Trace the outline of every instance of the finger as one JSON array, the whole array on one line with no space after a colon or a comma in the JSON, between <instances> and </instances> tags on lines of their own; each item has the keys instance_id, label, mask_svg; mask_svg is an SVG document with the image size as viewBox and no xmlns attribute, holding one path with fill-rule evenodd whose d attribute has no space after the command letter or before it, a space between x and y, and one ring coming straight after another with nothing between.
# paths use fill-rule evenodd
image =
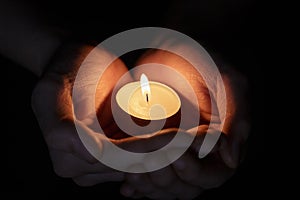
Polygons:
<instances>
[{"instance_id":1,"label":"finger","mask_svg":"<svg viewBox=\"0 0 300 200\"><path fill-rule=\"evenodd\" d=\"M122 184L120 188L120 192L123 196L128 197L132 197L132 199L134 195L136 198L145 196L141 194L138 195L134 193L136 193L136 192L134 187L132 186L127 182L126 182Z\"/></svg>"},{"instance_id":2,"label":"finger","mask_svg":"<svg viewBox=\"0 0 300 200\"><path fill-rule=\"evenodd\" d=\"M196 100L199 106L197 109L201 111L203 118L207 115L204 114L211 114L211 104L210 95L205 82L203 78L196 68L187 61L180 56L170 52L162 50L150 50L139 60L138 64L154 63L158 63L163 65L168 66L168 68L164 68L160 66L160 70L156 70L158 66L153 65L153 67L149 66L141 67L135 72L134 77L139 77L141 73L146 73L151 80L158 81L171 86L182 95L186 99L192 99L194 100L193 95L190 94L191 90L187 89L191 86L193 91L192 92L196 94ZM205 59L197 58L198 62L199 62L205 66ZM188 50L192 53L191 54L195 53L192 48ZM209 118L206 119L209 120Z\"/></svg>"},{"instance_id":3,"label":"finger","mask_svg":"<svg viewBox=\"0 0 300 200\"><path fill-rule=\"evenodd\" d=\"M220 154L222 158L228 167L235 168L237 167L241 159L243 150L243 145L247 139L249 133L250 127L248 116L248 109L246 97L247 85L247 80L240 74L232 68L228 66L223 66L223 70L222 77L225 88L226 94L226 113L224 127L223 126L224 137L221 138L221 143L222 149L220 150ZM217 98L217 104L223 100Z\"/></svg>"},{"instance_id":4,"label":"finger","mask_svg":"<svg viewBox=\"0 0 300 200\"><path fill-rule=\"evenodd\" d=\"M89 152L83 144L82 141L82 137L80 138L74 123L71 121L66 121L66 120L61 122L59 126L46 135L45 136L45 140L50 150L58 150L63 152L72 154L85 161L92 164L98 162L96 158ZM91 133L87 134L91 131L82 128L78 130L83 134L85 133L86 137L92 138ZM78 125L77 128L79 128L83 125Z\"/></svg>"},{"instance_id":5,"label":"finger","mask_svg":"<svg viewBox=\"0 0 300 200\"><path fill-rule=\"evenodd\" d=\"M67 88L68 87L62 87L61 82L52 78L45 78L38 84L33 93L32 99L32 103L33 109L37 118L45 138L47 144L49 148L63 151L76 154L79 157L91 163L96 162L95 158L92 156L90 154L83 145L77 133L73 120L72 110L72 106Z\"/></svg>"},{"instance_id":6,"label":"finger","mask_svg":"<svg viewBox=\"0 0 300 200\"><path fill-rule=\"evenodd\" d=\"M202 189L198 187L192 186L183 182L178 179L176 179L170 184L163 187L160 187L156 186L153 192L145 194L145 196L154 199L192 199L199 195L203 191Z\"/></svg>"},{"instance_id":7,"label":"finger","mask_svg":"<svg viewBox=\"0 0 300 200\"><path fill-rule=\"evenodd\" d=\"M183 198L184 197L194 197L199 194L202 190L194 186L183 182L179 179L174 171L170 165L164 168L153 172L138 174L130 174L126 175L126 181L128 189L130 190L133 196L141 195L142 194L148 197L155 198L163 199L167 199L177 197ZM134 192L132 191L134 188ZM142 167L144 166L139 166Z\"/></svg>"},{"instance_id":8,"label":"finger","mask_svg":"<svg viewBox=\"0 0 300 200\"><path fill-rule=\"evenodd\" d=\"M170 199L170 194L166 192L158 187L155 186L152 181L149 175L149 173L127 173L125 177L126 182L122 185L121 189L121 193L125 196L135 198L147 196L150 197L154 199ZM140 164L136 164L134 165L130 165L131 169L137 169L145 171L144 166ZM173 200L174 196L171 196L172 198Z\"/></svg>"},{"instance_id":9,"label":"finger","mask_svg":"<svg viewBox=\"0 0 300 200\"><path fill-rule=\"evenodd\" d=\"M152 172L148 174L153 184L157 187L162 188L166 187L170 185L175 181L177 177L176 175L170 166L168 166L163 168Z\"/></svg>"},{"instance_id":10,"label":"finger","mask_svg":"<svg viewBox=\"0 0 300 200\"><path fill-rule=\"evenodd\" d=\"M188 184L200 187L205 189L218 187L222 184L232 175L233 171L225 165L218 155L218 152L214 153L214 154L204 158L200 159L193 154L187 152L177 161L175 161L172 165L176 173L181 180Z\"/></svg>"},{"instance_id":11,"label":"finger","mask_svg":"<svg viewBox=\"0 0 300 200\"><path fill-rule=\"evenodd\" d=\"M34 90L32 100L33 108L46 139L50 144L51 148L57 148L58 147L62 150L68 152L72 152L83 158L86 157L86 160L91 162L96 161L84 149L77 135L75 127L72 122L73 118L73 109L71 95L72 85L77 69L87 52L83 53L85 54L79 56L79 60L76 53L71 59L68 54L68 59L72 60L72 68L70 68L71 63L67 63L60 57L52 63L55 67L43 78ZM100 107L104 105L103 101L104 101L111 91L113 86L119 77L126 71L125 68L118 59L105 70L104 75L110 76L110 75L114 74L108 84L104 84L103 82L108 81L104 78L100 79L101 86L98 87L97 91L101 90L101 94L100 96L96 94L96 102ZM82 111L81 117L85 114L82 110L90 107L82 104L88 103L82 99L81 105L77 107L84 108L78 110ZM55 65L62 65L63 63L68 65L69 72L64 69L60 69ZM103 52L103 49L100 53L96 49L95 51L97 55L101 54L102 57L109 57L108 53ZM98 63L94 60L89 60L88 65L93 66ZM91 90L82 90L84 94ZM89 82L83 84L83 86L87 86ZM93 110L95 110L95 106L93 105ZM82 95L84 97L90 95ZM102 65L97 65L98 68ZM98 120L94 119L92 120L96 121ZM66 124L65 121L69 121Z\"/></svg>"},{"instance_id":12,"label":"finger","mask_svg":"<svg viewBox=\"0 0 300 200\"><path fill-rule=\"evenodd\" d=\"M187 145L191 144L194 137L189 133L176 129L164 129L153 136L148 138L141 138L131 137L119 140L113 140L112 142L119 147L126 150L126 151L142 153L155 151L164 147L164 151L168 151L169 148L176 148L176 147L180 149L184 152L188 147ZM162 153L160 156L153 157L153 156L148 157L147 155L152 155L150 154L143 154L144 158L146 155L146 159L143 164L147 170L159 169L161 165L165 166L169 164L170 160L166 158ZM119 162L126 168L131 165L136 164L136 162L141 162L134 159L123 158L125 162ZM171 161L178 158L181 155L180 152L172 157ZM173 140L175 134L177 138ZM177 135L178 130L181 134ZM118 157L118 155L110 155L114 156ZM165 147L166 143L169 145ZM171 141L172 140L172 143L168 143Z\"/></svg>"},{"instance_id":13,"label":"finger","mask_svg":"<svg viewBox=\"0 0 300 200\"><path fill-rule=\"evenodd\" d=\"M121 194L122 194L127 197L138 197L143 196L148 193L150 193L154 191L154 188L147 174L145 173L127 173L125 176L125 181L122 185L120 189ZM145 171L145 169L143 165L138 163L137 164L133 164L128 167L128 169L133 170Z\"/></svg>"},{"instance_id":14,"label":"finger","mask_svg":"<svg viewBox=\"0 0 300 200\"><path fill-rule=\"evenodd\" d=\"M58 79L53 77L46 77L40 81L35 88L32 94L32 107L44 135L48 133L59 125L62 119L73 119L71 107L72 106L69 95L69 90L62 83L62 79Z\"/></svg>"},{"instance_id":15,"label":"finger","mask_svg":"<svg viewBox=\"0 0 300 200\"><path fill-rule=\"evenodd\" d=\"M85 133L83 137L79 138L77 130L74 123L71 115L72 111L68 110L71 106L68 102L69 98L66 92L57 94L57 92L61 89L56 82L51 81L45 78L39 86L35 91L34 103L33 103L37 118L40 123L42 129L48 146L52 149L60 150L66 152L71 153L88 162L93 163L98 162L86 149L82 142L82 138L90 138L90 141L95 139L94 143L99 146L96 133L94 133L86 128L84 128L84 124L76 127L81 129L80 133ZM57 103L57 98L66 98L66 100L61 102L66 102L63 104ZM45 94L44 93L49 95L44 102L41 98L41 94ZM48 109L53 107L55 109Z\"/></svg>"},{"instance_id":16,"label":"finger","mask_svg":"<svg viewBox=\"0 0 300 200\"><path fill-rule=\"evenodd\" d=\"M201 167L199 158L198 158L194 155L189 154L191 153L185 153L182 157L173 163L172 162L172 166L179 178L183 181L192 185L197 186L202 186L206 184L206 180L199 178L201 173Z\"/></svg>"},{"instance_id":17,"label":"finger","mask_svg":"<svg viewBox=\"0 0 300 200\"><path fill-rule=\"evenodd\" d=\"M126 175L126 182L122 186L121 191L124 196L131 197L140 197L145 196L154 199L172 199L176 198L183 199L190 199L200 194L203 191L197 187L192 186L185 183L179 180L178 179L175 173L170 166L160 170L154 172L139 174L130 174ZM164 180L168 178L168 181Z\"/></svg>"},{"instance_id":18,"label":"finger","mask_svg":"<svg viewBox=\"0 0 300 200\"><path fill-rule=\"evenodd\" d=\"M78 70L75 82L74 79L73 92L74 112L77 119L82 120L86 118L92 118L96 115L93 114L96 112L98 120L93 118L93 120L101 123L101 126L106 126L106 123L110 123L112 119L111 106L111 94L116 84L124 74L128 71L124 63L118 58L101 47L97 46L87 55L85 59L81 64L80 70ZM127 82L131 81L131 76L126 76L121 82Z\"/></svg>"},{"instance_id":19,"label":"finger","mask_svg":"<svg viewBox=\"0 0 300 200\"><path fill-rule=\"evenodd\" d=\"M72 105L71 96L72 85L77 71L85 57L93 48L92 46L75 43L65 43L64 48L60 48L58 52L56 52L55 57L49 65L47 72L44 76L39 82L33 92L32 97L32 106L35 113L40 124L41 128L43 132L47 132L56 127L61 119L73 119Z\"/></svg>"},{"instance_id":20,"label":"finger","mask_svg":"<svg viewBox=\"0 0 300 200\"><path fill-rule=\"evenodd\" d=\"M87 163L86 161L80 159L72 154L63 152L61 151L54 150L50 150L51 159L53 164L54 170L57 175L63 177L75 177L91 173L110 173L117 172L114 170L99 162L98 162L94 164Z\"/></svg>"},{"instance_id":21,"label":"finger","mask_svg":"<svg viewBox=\"0 0 300 200\"><path fill-rule=\"evenodd\" d=\"M151 199L175 199L175 197L174 195L169 193L162 189L158 188L153 188L153 185L151 191L152 192L149 192L145 193L140 190L136 190L135 186L128 182L125 182L121 187L120 191L122 195L132 198L138 198L147 197Z\"/></svg>"},{"instance_id":22,"label":"finger","mask_svg":"<svg viewBox=\"0 0 300 200\"><path fill-rule=\"evenodd\" d=\"M173 196L181 198L189 196L188 198L193 197L199 194L202 190L195 186L189 183L186 183L180 179L178 179L178 177L171 165L168 166L163 168L149 173L148 174L153 185L154 183L156 190L165 191L163 192L169 195L167 196ZM189 165L191 163L184 163Z\"/></svg>"},{"instance_id":23,"label":"finger","mask_svg":"<svg viewBox=\"0 0 300 200\"><path fill-rule=\"evenodd\" d=\"M195 135L195 138L190 148L195 152L198 153L200 149L204 139L207 133L208 134L209 134L208 130L208 126L206 125L199 125L201 126L194 127L187 130L190 134Z\"/></svg>"},{"instance_id":24,"label":"finger","mask_svg":"<svg viewBox=\"0 0 300 200\"><path fill-rule=\"evenodd\" d=\"M117 83L122 76L128 71L124 64L118 59L111 63L108 61L112 59L110 55L105 56L107 53L100 52L96 53L93 50L93 55L88 57L86 61L82 64L82 68L78 73L73 88L72 98L74 105L74 113L77 119L82 121L88 119L92 122L89 125L89 127L94 128L100 125L104 128L113 122L112 109L112 93ZM131 80L131 76L127 76L120 82L128 82Z\"/></svg>"},{"instance_id":25,"label":"finger","mask_svg":"<svg viewBox=\"0 0 300 200\"><path fill-rule=\"evenodd\" d=\"M233 169L237 168L240 162L241 158L241 154L243 150L243 146L242 145L246 142L242 140L240 140L239 136L227 135L222 135L220 139L220 146L219 153L225 164L229 167Z\"/></svg>"},{"instance_id":26,"label":"finger","mask_svg":"<svg viewBox=\"0 0 300 200\"><path fill-rule=\"evenodd\" d=\"M179 180L176 180L171 186L170 184L170 188L167 188L167 192L173 196L174 196L178 199L193 199L199 195L203 192L203 190L202 188L193 186L185 183Z\"/></svg>"},{"instance_id":27,"label":"finger","mask_svg":"<svg viewBox=\"0 0 300 200\"><path fill-rule=\"evenodd\" d=\"M154 134L150 137L145 138L131 137L115 141L115 144L119 146L119 147L129 151L136 152L147 152L154 151L161 148L167 144L173 139L176 134L179 134L176 141L173 141L172 145L168 146L171 148L171 147L186 148L187 142L185 141L189 141L192 140L194 136L190 133L174 128L170 128L168 129L164 129Z\"/></svg>"},{"instance_id":28,"label":"finger","mask_svg":"<svg viewBox=\"0 0 300 200\"><path fill-rule=\"evenodd\" d=\"M147 197L151 199L158 199L165 200L163 199L169 200L174 199L178 199L177 197L172 194L167 192L167 191L159 189L156 190L152 193L144 195L146 196L144 197Z\"/></svg>"},{"instance_id":29,"label":"finger","mask_svg":"<svg viewBox=\"0 0 300 200\"><path fill-rule=\"evenodd\" d=\"M128 173L130 174L126 174L125 179L127 184L129 184L131 188L133 188L135 191L136 192L143 194L148 194L154 191L154 189L155 189L153 184L151 184L151 181L146 173L139 173L141 174L133 173Z\"/></svg>"},{"instance_id":30,"label":"finger","mask_svg":"<svg viewBox=\"0 0 300 200\"><path fill-rule=\"evenodd\" d=\"M112 122L105 127L103 127L103 131L105 135L109 138L114 139L120 139L129 137L129 135L122 131L117 124L114 121Z\"/></svg>"},{"instance_id":31,"label":"finger","mask_svg":"<svg viewBox=\"0 0 300 200\"><path fill-rule=\"evenodd\" d=\"M124 177L124 174L121 172L113 172L109 173L102 173L88 174L81 176L80 176L73 178L73 181L80 186L92 186L100 183L109 182L118 182L123 181Z\"/></svg>"}]
</instances>

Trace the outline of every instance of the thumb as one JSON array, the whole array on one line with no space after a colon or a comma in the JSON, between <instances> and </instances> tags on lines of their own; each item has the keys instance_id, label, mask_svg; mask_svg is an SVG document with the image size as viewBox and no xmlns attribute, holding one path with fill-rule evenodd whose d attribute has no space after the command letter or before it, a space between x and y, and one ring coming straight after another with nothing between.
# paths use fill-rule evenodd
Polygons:
<instances>
[{"instance_id":1,"label":"thumb","mask_svg":"<svg viewBox=\"0 0 300 200\"><path fill-rule=\"evenodd\" d=\"M152 133L150 137L130 137L115 141L115 144L121 148L122 148L129 151L142 153L154 151L158 150L167 145L169 145L169 148L184 148L190 145L192 142L194 138L193 134L190 133L176 128L170 128L168 129L164 129L153 134ZM171 140L173 142L170 144Z\"/></svg>"}]
</instances>

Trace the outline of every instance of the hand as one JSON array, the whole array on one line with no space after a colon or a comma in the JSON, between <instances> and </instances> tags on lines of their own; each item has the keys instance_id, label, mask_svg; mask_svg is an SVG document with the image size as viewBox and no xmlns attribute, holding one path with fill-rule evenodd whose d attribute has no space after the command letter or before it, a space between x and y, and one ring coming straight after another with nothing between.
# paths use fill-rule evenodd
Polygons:
<instances>
[{"instance_id":1,"label":"hand","mask_svg":"<svg viewBox=\"0 0 300 200\"><path fill-rule=\"evenodd\" d=\"M161 69L157 70L156 66L142 66L137 69L134 74L134 78L136 79L143 73L147 74L149 79L167 84L179 92L180 97L183 100L182 105L187 106L192 118L194 117L194 112L200 111L200 117L199 126L206 125L210 123L219 123L219 116L218 111L212 114L211 107L211 102L215 103L215 107L223 103L224 99L218 99L218 95L216 95L214 91L209 91L203 77L199 73L190 63L183 59L181 57L169 52L160 50L153 50L147 52L139 61L136 65L142 65L146 63L158 63L169 67L172 70ZM223 136L227 140L222 140L222 157L224 161L229 167L234 168L238 165L240 155L239 154L241 146L247 139L249 130L249 124L246 100L247 82L244 76L242 75L222 61L218 61L219 66L218 67L222 77L226 94L226 110L225 123L222 130ZM190 100L192 97L187 89L186 83L178 78L176 73L180 74L190 85L195 92L198 103L198 108L193 108L193 104ZM174 47L190 53L197 57L198 55L191 46L179 45ZM200 64L206 65L205 60ZM186 127L186 129L192 128L194 127ZM213 93L211 97L209 92ZM171 72L175 70L177 73Z\"/></svg>"},{"instance_id":2,"label":"hand","mask_svg":"<svg viewBox=\"0 0 300 200\"><path fill-rule=\"evenodd\" d=\"M99 162L86 150L79 137L74 124L73 109L71 94L73 85L76 74L79 67L85 57L94 47L87 45L77 44L68 44L61 49L56 55L48 70L41 79L37 85L32 95L32 106L48 147L55 171L59 176L72 178L78 185L87 186L108 181L120 181L124 179L124 174L108 167ZM104 114L98 117L101 124L102 123L105 130L109 132L117 132L115 126L110 125L112 118L109 110L106 105L116 81L128 70L120 60L116 60L107 68L98 84L95 101L98 112ZM82 120L88 120L88 113L84 105L88 105L84 98L80 98L81 110L76 110L76 116ZM100 134L94 134L90 127L81 127L96 140ZM96 59L89 63L93 67L101 68L101 60ZM96 49L95 53L105 57L112 56L105 51L100 49ZM82 97L86 97L89 95L88 90L82 90ZM88 83L84 83L82 87L88 87ZM101 148L101 143L99 143L99 148Z\"/></svg>"},{"instance_id":3,"label":"hand","mask_svg":"<svg viewBox=\"0 0 300 200\"><path fill-rule=\"evenodd\" d=\"M72 84L79 64L91 49L93 47L78 47L76 52L66 51L62 55L66 56L69 55L68 59L64 58L58 62L52 63L53 66L41 81L37 87L33 95L33 107L45 136L53 162L55 170L60 176L71 177L80 185L92 185L107 181L118 181L123 180L123 173L117 172L99 163L88 153L78 137L74 125L71 97ZM228 143L229 139L223 140L216 146L210 157L217 158L222 157L224 162L218 165L223 167L204 174L212 176L203 178L198 172L199 160L196 153L206 131L206 126L212 116L205 101L209 103L205 95L207 90L203 82L191 81L188 76L187 79L193 87L198 93L197 97L202 98L199 105L204 112L202 116L195 141L191 148L191 155L185 154L171 166L165 168L156 172L149 173L150 177L158 175L166 170L168 173L166 180L177 180L177 187L184 188L192 196L198 195L204 188L211 188L225 181L231 174L224 163L232 167L234 164L233 159ZM127 70L122 62L117 59L104 74L98 85L96 95L96 108L99 112L98 118L101 125L108 134L115 135L122 134L113 121L111 111L109 106L111 91L118 80ZM124 185L122 189L123 193L130 191L130 195L137 196L147 196L153 198L187 196L185 192L183 193L171 184L159 178L145 179L141 185L140 178L129 178L136 175L128 174ZM159 149L164 141L169 141L176 131L167 129L151 138L145 139L130 138L119 140L111 140L118 145L136 151L143 151ZM98 133L93 132L91 122L91 127L82 127L95 143L101 152L103 141ZM82 120L90 120L95 121L95 119L89 119L88 109L75 110L76 115ZM220 163L221 159L211 159L214 161L206 161L202 166L210 171L212 166L208 163ZM169 78L165 83L176 89L178 85ZM185 163L190 163L184 173L180 172L182 165L177 163ZM171 63L162 63L170 66L176 67L173 62L175 60L174 55L166 61L172 61ZM150 55L158 55L153 58L167 57L158 51L158 54L151 53ZM100 54L110 56L109 53L102 50ZM143 69L152 79L151 70L147 73L147 69ZM82 96L87 96L92 94L85 93L84 86ZM80 105L89 104L81 99ZM194 177L194 173L199 176L196 180L190 178ZM49 98L41 100L41 94ZM128 163L128 165L138 165L141 163ZM138 77L138 69L134 75ZM147 60L148 55L141 60ZM46 108L56 108L52 111ZM184 69L189 70L186 64ZM101 66L101 63L96 63L96 65ZM58 102L64 102L64 104L58 104ZM186 175L186 171L192 172ZM198 180L202 180L200 186ZM180 166L177 171L176 165ZM148 174L142 174L139 176L144 176ZM184 91L181 95L185 96ZM61 62L66 60L70 62Z\"/></svg>"},{"instance_id":4,"label":"hand","mask_svg":"<svg viewBox=\"0 0 300 200\"><path fill-rule=\"evenodd\" d=\"M120 191L125 195L132 197L142 197L170 199L176 198L185 199L190 199L200 194L203 190L211 188L217 187L226 181L233 173L235 168L238 166L243 149L242 146L246 140L248 134L249 126L245 109L245 95L243 92L245 88L245 79L239 74L231 68L223 66L219 68L224 82L227 98L227 108L226 119L222 134L218 142L211 153L203 159L199 159L197 153L206 133L214 130L207 130L208 124L219 114L215 113L211 113L211 104L208 89L200 74L187 62L178 56L168 52L158 50L151 51L141 58L138 65L149 63L157 63L166 65L176 70L190 83L197 95L197 98L201 112L201 118L198 129L196 139L189 150L179 159L169 166L155 172L139 174L126 174L126 179ZM182 83L177 80L168 70L158 70L145 65L136 69L134 74L135 80L139 77L141 73L146 73L149 79L165 83L180 92L181 99L188 100L189 96L186 90L182 90ZM159 143L165 143L170 140L170 135L174 135L176 130L162 130L161 133L144 141L137 140L133 141L127 138L129 146L123 139L123 145L130 149L132 145L136 151L139 147L144 150L148 147L153 150L153 146L159 146ZM158 159L168 159L168 152L167 154ZM187 100L181 104L190 104ZM143 164L141 162L138 167L143 168ZM218 104L218 99L214 99L214 102Z\"/></svg>"}]
</instances>

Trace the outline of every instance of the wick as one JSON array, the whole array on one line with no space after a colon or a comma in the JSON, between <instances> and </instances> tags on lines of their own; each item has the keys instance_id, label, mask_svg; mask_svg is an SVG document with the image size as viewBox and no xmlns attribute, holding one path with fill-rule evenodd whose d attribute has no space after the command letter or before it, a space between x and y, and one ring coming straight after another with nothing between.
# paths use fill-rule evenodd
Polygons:
<instances>
[{"instance_id":1,"label":"wick","mask_svg":"<svg viewBox=\"0 0 300 200\"><path fill-rule=\"evenodd\" d=\"M149 102L148 94L146 92L146 101Z\"/></svg>"}]
</instances>

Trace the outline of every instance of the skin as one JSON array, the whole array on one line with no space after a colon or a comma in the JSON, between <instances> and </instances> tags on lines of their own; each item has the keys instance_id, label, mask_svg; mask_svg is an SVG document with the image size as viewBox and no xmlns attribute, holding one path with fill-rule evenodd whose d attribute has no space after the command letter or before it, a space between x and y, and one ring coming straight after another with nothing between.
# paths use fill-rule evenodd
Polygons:
<instances>
[{"instance_id":1,"label":"skin","mask_svg":"<svg viewBox=\"0 0 300 200\"><path fill-rule=\"evenodd\" d=\"M160 50L153 50L146 53L139 61L137 65L148 63L159 63L170 67L180 73L190 84L196 93L202 118L199 123L196 139L189 150L178 160L169 166L157 171L145 174L126 174L126 180L121 189L121 191L124 195L136 197L145 196L150 198L161 199L169 198L190 199L200 194L203 190L220 186L223 183L231 176L238 164L240 157L239 152L248 135L247 125L243 125L246 119L246 112L242 104L243 100L243 93L236 88L235 84L239 83L243 85L244 78L232 69L226 67L227 72L222 74L223 79L227 96L227 109L225 125L222 131L223 133L218 143L210 154L206 158L199 160L196 155L206 133L209 122L212 122L214 113L211 113L210 105L210 98L207 87L201 76L196 71L191 64L180 57L172 53ZM144 67L140 67L135 74L138 78L141 73L146 73L151 77L155 77L158 81L163 82L171 86L175 89L180 88L180 84L178 84L170 74L165 74L160 70L155 70ZM192 48L183 46L183 48L192 52ZM189 76L192 74L196 74L196 76ZM237 81L235 77L239 77Z\"/></svg>"},{"instance_id":2,"label":"skin","mask_svg":"<svg viewBox=\"0 0 300 200\"><path fill-rule=\"evenodd\" d=\"M34 90L32 97L32 105L49 149L55 172L60 176L72 178L78 185L89 186L110 181L123 181L120 191L124 196L135 198L146 197L153 199L191 199L201 194L204 190L220 186L232 175L240 160L240 153L248 134L248 125L244 108L244 97L242 85L246 82L237 72L229 68L221 71L227 95L227 109L226 122L221 137L210 154L202 159L198 158L197 153L207 131L208 124L216 113L211 113L210 106L210 99L207 88L201 76L194 72L190 64L178 56L161 50L149 51L139 59L138 64L153 63L165 64L180 73L189 83L196 92L200 110L203 111L198 127L188 127L184 130L179 130L189 136L188 128L197 128L196 138L190 148L177 160L168 166L153 172L137 174L120 172L103 165L88 152L79 138L75 128L76 121L73 116L71 93L74 80L78 68L87 54L92 50L92 46L73 43L63 46ZM112 135L121 133L113 119L110 107L110 96L115 85L120 77L128 71L122 60L116 59L104 73L97 87L95 99L98 112L98 119L105 132ZM158 149L175 135L178 130L170 126L149 138L143 138L129 137L121 139L109 139L121 148L137 152L142 151L150 151ZM93 130L92 126L87 126L83 123L78 123L94 146L101 151L106 140ZM141 72L146 73L150 77L157 77L158 72L146 67L140 67L127 81L137 80ZM172 80L171 75L165 74L161 81L175 89L181 86ZM167 159L173 151L177 151L179 147L174 146L163 154L157 159ZM142 169L146 167L142 163L125 163L130 167L137 167ZM110 57L110 53L100 49L99 54ZM94 64L98 67L105 67L96 61ZM83 121L85 114L80 114ZM189 74L197 74L190 77ZM182 96L186 95L183 90Z\"/></svg>"},{"instance_id":3,"label":"skin","mask_svg":"<svg viewBox=\"0 0 300 200\"><path fill-rule=\"evenodd\" d=\"M78 119L74 119L71 98L73 84L78 68L83 60L94 47L85 44L71 43L62 45L60 37L44 29L31 10L24 5L16 5L8 1L3 1L0 7L0 27L4 27L0 33L0 53L29 70L41 78L32 95L32 106L48 147L54 170L59 176L71 178L80 186L89 186L112 181L122 181L121 193L126 196L134 198L147 197L154 199L190 199L200 194L206 189L217 187L223 183L232 175L242 156L243 146L248 136L249 124L245 107L245 97L246 83L244 78L230 67L222 65L218 66L225 86L227 99L227 109L226 122L221 137L211 153L203 159L198 159L197 153L206 133L214 130L207 130L208 123L212 122L217 113L211 113L208 91L202 77L196 73L191 65L176 55L161 51L149 51L139 59L138 64L151 63L155 62L166 65L182 74L196 92L201 112L201 120L198 127L187 127L183 130L178 130L189 136L188 128L197 128L197 134L195 140L187 152L169 166L154 172L139 174L123 173L110 168L102 164L87 151L80 139L75 128L75 122L85 132L88 139L101 151L106 140L93 130L93 124L78 123ZM113 120L110 108L110 99L112 90L120 77L128 70L122 61L117 59L105 72L97 87L95 100L98 120L103 128L105 133L111 136L111 141L122 148L133 151L150 151L158 149L169 141L179 131L171 125L150 138L144 139L130 137L124 138L123 134ZM200 16L199 20L211 15L204 14L208 6L184 6L194 4L193 1L189 2L184 1L182 6L180 2L166 15L172 18L165 20L173 28L187 26L187 22L194 22L193 12ZM147 73L149 78L160 77L157 81L163 82L179 91L189 99L185 91L180 90L180 86L170 74L155 74L160 72L141 66L127 81L138 80L141 73ZM213 32L220 27L214 23L200 23L198 28L192 32L200 32L209 30ZM84 109L76 111L77 117L82 121L96 120L88 117ZM166 159L180 148L175 146L156 159ZM217 18L215 14L208 21L222 22L221 18L228 8L220 11ZM146 168L142 163L125 163L130 167ZM240 7L235 4L231 4L230 14L235 10L241 11ZM109 52L102 51L98 52L106 57L112 56ZM186 99L183 104L194 110L190 103ZM189 52L194 52L188 47L184 47ZM104 67L96 61L97 67ZM83 100L79 104L84 105L87 103ZM187 8L189 12L182 12ZM194 23L189 26L195 28ZM204 12L198 12L202 8ZM215 98L213 102L219 101ZM60 46L60 50L56 50Z\"/></svg>"}]
</instances>

